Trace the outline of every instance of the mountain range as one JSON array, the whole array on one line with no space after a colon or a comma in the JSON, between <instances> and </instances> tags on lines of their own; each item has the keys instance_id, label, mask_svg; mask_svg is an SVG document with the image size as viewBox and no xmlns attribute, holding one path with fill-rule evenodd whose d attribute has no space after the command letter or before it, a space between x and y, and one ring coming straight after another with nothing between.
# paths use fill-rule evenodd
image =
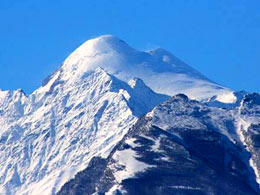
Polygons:
<instances>
[{"instance_id":1,"label":"mountain range","mask_svg":"<svg viewBox=\"0 0 260 195\"><path fill-rule=\"evenodd\" d=\"M10 91L0 91L0 193L25 195L76 194L255 194L260 193L260 99L259 93L235 92L212 81L162 48L146 52L137 50L113 35L105 35L88 41L75 50L54 73L44 80L42 86L27 96L22 90Z\"/></svg>"}]
</instances>

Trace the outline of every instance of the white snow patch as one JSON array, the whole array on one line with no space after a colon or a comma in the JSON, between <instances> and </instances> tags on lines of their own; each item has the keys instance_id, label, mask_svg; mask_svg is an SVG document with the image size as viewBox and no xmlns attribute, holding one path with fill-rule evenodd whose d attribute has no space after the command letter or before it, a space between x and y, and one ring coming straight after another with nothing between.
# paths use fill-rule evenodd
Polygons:
<instances>
[{"instance_id":1,"label":"white snow patch","mask_svg":"<svg viewBox=\"0 0 260 195\"><path fill-rule=\"evenodd\" d=\"M170 162L171 160L169 157L165 156L160 159L161 160L165 161Z\"/></svg>"},{"instance_id":2,"label":"white snow patch","mask_svg":"<svg viewBox=\"0 0 260 195\"><path fill-rule=\"evenodd\" d=\"M256 177L256 181L260 186L260 173L259 175L260 170L258 170L258 168L255 163L253 159L252 158L249 160L250 164L250 165L253 169L255 173Z\"/></svg>"},{"instance_id":3,"label":"white snow patch","mask_svg":"<svg viewBox=\"0 0 260 195\"><path fill-rule=\"evenodd\" d=\"M201 188L196 188L188 186L171 186L171 188L178 189L192 190L201 190Z\"/></svg>"},{"instance_id":4,"label":"white snow patch","mask_svg":"<svg viewBox=\"0 0 260 195\"><path fill-rule=\"evenodd\" d=\"M216 100L223 103L235 103L237 100L237 98L233 92L229 92L231 93L225 93L218 95L217 96Z\"/></svg>"},{"instance_id":5,"label":"white snow patch","mask_svg":"<svg viewBox=\"0 0 260 195\"><path fill-rule=\"evenodd\" d=\"M246 116L248 115L242 117L241 115L241 111L243 107L244 102L242 101L238 109L237 126L237 132L239 136L240 140L242 143L246 148L246 150L250 152L250 147L246 144L245 137L243 132L247 132L248 130L248 129L255 120L255 117ZM260 185L260 173L256 164L254 160L254 154L253 154L249 161L249 163L252 168L253 169L256 176L256 182ZM257 120L256 120L257 122L259 121Z\"/></svg>"},{"instance_id":6,"label":"white snow patch","mask_svg":"<svg viewBox=\"0 0 260 195\"><path fill-rule=\"evenodd\" d=\"M145 170L149 168L154 167L153 165L149 165L137 160L136 157L137 157L136 152L130 149L125 149L127 150L118 151L113 155L113 159L117 162L116 164L117 168L119 166L124 168L121 171L120 169L113 173L116 180L119 183L123 180L127 178L134 177L136 173L145 171Z\"/></svg>"},{"instance_id":7,"label":"white snow patch","mask_svg":"<svg viewBox=\"0 0 260 195\"><path fill-rule=\"evenodd\" d=\"M118 194L117 191L119 191L123 194L127 193L127 191L123 190L121 186L117 184L118 185L114 185L110 190L109 188L109 191L104 194L107 195L117 195Z\"/></svg>"},{"instance_id":8,"label":"white snow patch","mask_svg":"<svg viewBox=\"0 0 260 195\"><path fill-rule=\"evenodd\" d=\"M248 122L239 117L237 123L237 132L242 143L245 145L245 135L244 137L243 132L247 132L248 128L250 127L251 123Z\"/></svg>"},{"instance_id":9,"label":"white snow patch","mask_svg":"<svg viewBox=\"0 0 260 195\"><path fill-rule=\"evenodd\" d=\"M152 138L143 134L139 137L142 137L149 140L154 142L155 140Z\"/></svg>"},{"instance_id":10,"label":"white snow patch","mask_svg":"<svg viewBox=\"0 0 260 195\"><path fill-rule=\"evenodd\" d=\"M131 138L126 140L125 139L125 143L129 145L134 148L141 146L141 145L137 143L133 143L137 140L135 138Z\"/></svg>"},{"instance_id":11,"label":"white snow patch","mask_svg":"<svg viewBox=\"0 0 260 195\"><path fill-rule=\"evenodd\" d=\"M152 150L155 152L159 153L160 152L164 152L158 148L160 148L160 138L156 138L158 139L155 139L154 144L152 146Z\"/></svg>"}]
</instances>

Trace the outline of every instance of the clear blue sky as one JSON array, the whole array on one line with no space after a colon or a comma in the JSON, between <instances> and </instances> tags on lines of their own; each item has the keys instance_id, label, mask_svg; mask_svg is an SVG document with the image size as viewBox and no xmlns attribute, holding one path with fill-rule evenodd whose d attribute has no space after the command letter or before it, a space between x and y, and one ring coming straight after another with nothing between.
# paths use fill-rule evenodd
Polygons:
<instances>
[{"instance_id":1,"label":"clear blue sky","mask_svg":"<svg viewBox=\"0 0 260 195\"><path fill-rule=\"evenodd\" d=\"M28 93L40 86L43 79L57 68L71 52L86 40L102 34L112 34L118 36L137 49L145 50L159 46L166 49L216 82L236 90L260 91L260 0L254 0L36 0L0 0L0 88L4 90L22 88Z\"/></svg>"}]
</instances>

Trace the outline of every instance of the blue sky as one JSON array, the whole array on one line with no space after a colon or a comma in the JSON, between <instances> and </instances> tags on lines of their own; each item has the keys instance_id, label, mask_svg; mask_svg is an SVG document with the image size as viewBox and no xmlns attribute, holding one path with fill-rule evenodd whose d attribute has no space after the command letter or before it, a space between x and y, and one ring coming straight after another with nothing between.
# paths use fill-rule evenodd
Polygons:
<instances>
[{"instance_id":1,"label":"blue sky","mask_svg":"<svg viewBox=\"0 0 260 195\"><path fill-rule=\"evenodd\" d=\"M138 49L145 50L160 46L166 49L216 82L236 90L260 91L260 0L254 0L148 0L69 0L0 0L0 88L4 90L22 88L29 94L41 85L42 80L56 69L71 52L86 40L104 34L113 34L124 40L130 45Z\"/></svg>"}]
</instances>

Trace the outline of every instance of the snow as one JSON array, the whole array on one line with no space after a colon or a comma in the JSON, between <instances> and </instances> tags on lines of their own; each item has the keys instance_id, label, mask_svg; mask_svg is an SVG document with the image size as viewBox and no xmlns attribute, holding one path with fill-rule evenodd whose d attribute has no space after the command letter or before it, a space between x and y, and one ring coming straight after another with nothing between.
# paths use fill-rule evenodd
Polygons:
<instances>
[{"instance_id":1,"label":"snow","mask_svg":"<svg viewBox=\"0 0 260 195\"><path fill-rule=\"evenodd\" d=\"M235 103L237 100L237 98L233 92L229 92L231 93L226 93L218 95L216 99L217 101L225 103Z\"/></svg>"},{"instance_id":2,"label":"snow","mask_svg":"<svg viewBox=\"0 0 260 195\"><path fill-rule=\"evenodd\" d=\"M237 125L237 132L239 136L241 143L245 144L245 141L244 132L246 132L251 124L251 123L248 122L244 120L240 117L240 114L237 118L236 127Z\"/></svg>"},{"instance_id":3,"label":"snow","mask_svg":"<svg viewBox=\"0 0 260 195\"><path fill-rule=\"evenodd\" d=\"M171 186L171 188L180 189L192 190L196 191L200 191L203 189L199 188L196 188L188 186Z\"/></svg>"},{"instance_id":4,"label":"snow","mask_svg":"<svg viewBox=\"0 0 260 195\"><path fill-rule=\"evenodd\" d=\"M160 160L164 161L171 162L171 159L169 157L165 156L163 157L161 157Z\"/></svg>"},{"instance_id":5,"label":"snow","mask_svg":"<svg viewBox=\"0 0 260 195\"><path fill-rule=\"evenodd\" d=\"M1 193L10 194L54 194L69 180L86 167L93 156L99 156L106 158L110 153L114 147L123 137L132 125L137 121L138 117L146 113L156 105L168 98L167 96L157 94L145 86L144 82L139 82L140 89L131 87L126 83L105 72L102 68L98 68L88 73L82 72L82 76L64 81L64 73L62 69L58 70L49 80L46 84L27 97L19 90L15 91L1 92L0 107L3 113L0 117L0 123L2 126L0 133L0 138L1 142L0 149L0 186ZM141 89L147 89L144 91L137 91ZM9 172L15 169L15 172Z\"/></svg>"},{"instance_id":6,"label":"snow","mask_svg":"<svg viewBox=\"0 0 260 195\"><path fill-rule=\"evenodd\" d=\"M135 138L132 138L128 139L124 142L129 145L133 148L135 148L142 145L138 144L139 143L133 143L137 140Z\"/></svg>"},{"instance_id":7,"label":"snow","mask_svg":"<svg viewBox=\"0 0 260 195\"><path fill-rule=\"evenodd\" d=\"M212 82L197 71L174 56L164 49L158 49L147 52L139 51L131 47L117 37L110 35L104 35L88 41L83 44L77 49L66 59L62 68L62 73L61 78L65 80L70 79L73 83L75 78L82 77L81 73L92 71L98 67L102 67L106 71L124 81L128 82L130 79L135 77L140 78L153 90L158 93L166 94L171 96L180 93L184 93L191 98L200 99L206 99L212 96L230 92L232 91L228 89Z\"/></svg>"},{"instance_id":8,"label":"snow","mask_svg":"<svg viewBox=\"0 0 260 195\"><path fill-rule=\"evenodd\" d=\"M218 96L218 100L226 102L234 101L233 95L220 95L231 93L231 90L214 83L186 64L162 48L147 52L135 50L118 38L110 35L106 35L88 41L83 44L70 55L59 69L45 81L43 86L27 96L21 90L11 91L0 91L0 193L9 195L16 194L48 194L55 194L65 182L74 177L76 173L86 168L89 162L93 156L107 157L116 145L124 136L137 119L165 100L171 95L183 93L194 99L207 99L214 95ZM160 120L155 118L153 122L156 126L166 129L170 127L205 128L201 122L190 116L182 117L176 113L174 120L166 115L159 109L155 109L149 114L159 116ZM126 171L116 173L118 180L133 176L138 172L144 170L150 166L137 160L134 150L125 150L118 154L117 159L118 163L127 167ZM133 147L138 147L133 140L129 140L129 144ZM160 142L156 142L152 149L157 150ZM182 104L175 105L179 110L183 109ZM122 154L130 158L129 163L126 158L121 158ZM225 134L232 134L227 129ZM214 120L222 120L220 116ZM227 116L224 110L222 116ZM183 110L190 113L190 109ZM199 105L200 110L204 108ZM161 95L156 93L168 94Z\"/></svg>"},{"instance_id":9,"label":"snow","mask_svg":"<svg viewBox=\"0 0 260 195\"><path fill-rule=\"evenodd\" d=\"M113 186L109 191L104 194L107 195L117 195L118 194L118 190L119 191L123 194L127 193L124 189L123 190L121 186L116 184L116 185ZM95 195L98 195L98 193L95 193Z\"/></svg>"},{"instance_id":10,"label":"snow","mask_svg":"<svg viewBox=\"0 0 260 195\"><path fill-rule=\"evenodd\" d=\"M260 187L260 179L259 160L258 162L260 152L251 145L253 144L248 143L246 139L247 139L246 135L248 134L249 129L251 125L256 124L260 124L260 118L258 113L260 109L260 106L257 101L260 99L260 95L258 94L249 94L251 95L246 95L243 100L242 100L238 109L237 122L237 130L240 137L240 139L242 143L251 154L249 161L251 167L254 171L256 177L256 181L259 185ZM246 97L252 99L248 102L245 102ZM256 132L257 134L260 132Z\"/></svg>"},{"instance_id":11,"label":"snow","mask_svg":"<svg viewBox=\"0 0 260 195\"><path fill-rule=\"evenodd\" d=\"M197 129L204 129L207 127L206 126L194 117L192 115L188 115L187 112L193 113L193 109L188 109L184 102L176 102L176 104L169 104L169 113L165 114L166 110L160 110L161 106L157 107L147 114L147 116L152 118L152 123L156 126L162 129L181 128L187 128L196 130ZM187 113L184 115L180 114L182 113ZM198 106L202 106L199 103ZM171 116L175 115L174 118ZM164 105L163 103L162 106Z\"/></svg>"},{"instance_id":12,"label":"snow","mask_svg":"<svg viewBox=\"0 0 260 195\"><path fill-rule=\"evenodd\" d=\"M137 160L136 157L138 157L135 151L131 149L125 149L127 150L116 151L116 153L114 153L113 158L116 162L111 168L112 170L116 168L116 167L120 167L122 166L125 168L121 170L120 169L114 172L113 173L114 176L117 182L119 183L123 180L129 178L134 177L136 173L142 172L149 168L154 167L153 165L149 165Z\"/></svg>"},{"instance_id":13,"label":"snow","mask_svg":"<svg viewBox=\"0 0 260 195\"><path fill-rule=\"evenodd\" d=\"M249 163L250 161L250 165L253 169L255 173L256 177L256 181L260 186L260 173L259 175L260 171L257 166L254 160L255 159L250 158Z\"/></svg>"},{"instance_id":14,"label":"snow","mask_svg":"<svg viewBox=\"0 0 260 195\"><path fill-rule=\"evenodd\" d=\"M178 155L169 155L164 149L166 145L173 146L166 139L162 139L161 134L167 135L171 134L177 142L186 148L193 147L193 142L196 143L206 141L213 144L221 144L220 147L224 147L223 150L227 159L223 160L223 164L226 164L228 171L232 163L240 162L245 164L248 177L247 183L258 192L259 188L256 182L259 182L259 163L256 158L260 155L252 150L253 143L247 143L249 139L246 134L253 130L249 128L253 123L258 124L253 131L259 134L259 122L260 98L255 100L246 98L247 102L242 101L240 107L225 109L217 107L213 107L209 106L205 103L188 99L185 95L180 94L173 97L157 106L138 121L132 132L129 132L125 138L120 144L116 151L108 160L108 165L107 169L112 172L116 181L114 186L109 190L109 194L114 194L116 190L120 190L120 185L126 185L125 189L129 189L128 181L122 181L128 178L137 178L129 181L134 182L142 182L146 175L157 177L153 172L153 167L157 167L156 174L160 169L161 163L167 163L178 161ZM206 190L204 189L186 185L185 182L179 185L173 186L167 186L167 188L184 189L197 191ZM177 152L179 150L182 155L185 151L172 146L173 151ZM187 152L187 159L194 161L194 158L190 157L189 152ZM151 155L148 150L158 153L157 155ZM198 145L197 151L205 148ZM140 148L135 142L142 144ZM138 185L132 185L133 188ZM141 172L144 174L137 175ZM214 131L218 132L215 135ZM156 166L156 161L159 164ZM169 136L172 140L173 137Z\"/></svg>"},{"instance_id":15,"label":"snow","mask_svg":"<svg viewBox=\"0 0 260 195\"><path fill-rule=\"evenodd\" d=\"M163 151L161 150L160 149L160 137L156 139L155 140L153 146L152 144L152 149L154 152L158 152L158 153Z\"/></svg>"},{"instance_id":16,"label":"snow","mask_svg":"<svg viewBox=\"0 0 260 195\"><path fill-rule=\"evenodd\" d=\"M239 112L235 109L231 109L229 110L216 107L209 107L205 104L198 101L194 101L188 100L182 95L173 96L172 99L165 102L154 108L153 110L146 114L146 117L151 118L151 124L161 129L167 130L176 129L180 129L201 130L209 128L204 124L208 124L214 126L218 129L220 133L228 137L231 142L235 143L240 142L244 143L243 137L240 132L247 128L250 124L247 120L243 120L240 118L238 118ZM203 120L199 120L200 115L199 113L204 113L203 115L205 119ZM158 147L158 140L153 140L156 143L153 148ZM175 136L181 138L176 132L170 132ZM231 124L234 123L234 127L232 126L228 126L227 123ZM243 128L243 130L239 131L238 127ZM166 107L169 109L164 109ZM198 113L198 117L196 114Z\"/></svg>"}]
</instances>

